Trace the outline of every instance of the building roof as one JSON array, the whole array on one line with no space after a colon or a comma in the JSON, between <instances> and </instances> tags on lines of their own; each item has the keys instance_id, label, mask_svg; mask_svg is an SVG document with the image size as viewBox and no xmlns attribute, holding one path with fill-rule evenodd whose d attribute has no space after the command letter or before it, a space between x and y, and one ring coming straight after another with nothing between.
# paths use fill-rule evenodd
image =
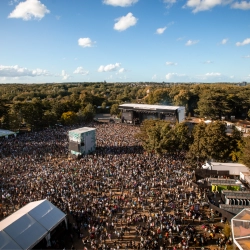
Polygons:
<instances>
[{"instance_id":1,"label":"building roof","mask_svg":"<svg viewBox=\"0 0 250 250\"><path fill-rule=\"evenodd\" d=\"M202 166L203 169L207 169L221 171L229 171L230 175L240 175L240 172L249 172L249 170L245 165L238 163L228 163L214 162L210 162L212 163L207 163Z\"/></svg>"},{"instance_id":2,"label":"building roof","mask_svg":"<svg viewBox=\"0 0 250 250\"><path fill-rule=\"evenodd\" d=\"M118 106L121 108L128 108L137 109L154 110L177 110L181 108L185 109L184 108L186 107L178 106L174 106L160 105L156 105L140 104L136 104L131 103L127 104L122 104Z\"/></svg>"},{"instance_id":3,"label":"building roof","mask_svg":"<svg viewBox=\"0 0 250 250\"><path fill-rule=\"evenodd\" d=\"M234 217L233 217L231 221L232 227L233 238L234 242L240 250L250 249L250 208L246 208L241 211Z\"/></svg>"},{"instance_id":4,"label":"building roof","mask_svg":"<svg viewBox=\"0 0 250 250\"><path fill-rule=\"evenodd\" d=\"M81 127L83 128L79 128L74 130L70 130L69 133L78 133L78 134L91 131L96 130L96 128L86 127Z\"/></svg>"},{"instance_id":5,"label":"building roof","mask_svg":"<svg viewBox=\"0 0 250 250\"><path fill-rule=\"evenodd\" d=\"M62 221L63 221L66 216L63 212L47 200L46 199L29 203L25 206L6 218L0 222L0 249L30 249L38 243L42 239Z\"/></svg>"},{"instance_id":6,"label":"building roof","mask_svg":"<svg viewBox=\"0 0 250 250\"><path fill-rule=\"evenodd\" d=\"M12 135L17 133L14 132L9 130L6 130L0 129L0 137Z\"/></svg>"}]
</instances>

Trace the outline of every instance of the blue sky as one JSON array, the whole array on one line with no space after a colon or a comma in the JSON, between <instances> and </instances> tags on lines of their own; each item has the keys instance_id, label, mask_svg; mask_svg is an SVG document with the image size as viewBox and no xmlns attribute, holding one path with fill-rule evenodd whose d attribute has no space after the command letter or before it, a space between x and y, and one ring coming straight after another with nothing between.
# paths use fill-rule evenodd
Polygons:
<instances>
[{"instance_id":1,"label":"blue sky","mask_svg":"<svg viewBox=\"0 0 250 250\"><path fill-rule=\"evenodd\" d=\"M250 82L250 1L231 0L88 0L0 0L0 25L1 29L0 44L0 83L35 83L58 82L98 82L102 81L113 82L138 82L142 81L169 82L237 82L245 81Z\"/></svg>"}]
</instances>

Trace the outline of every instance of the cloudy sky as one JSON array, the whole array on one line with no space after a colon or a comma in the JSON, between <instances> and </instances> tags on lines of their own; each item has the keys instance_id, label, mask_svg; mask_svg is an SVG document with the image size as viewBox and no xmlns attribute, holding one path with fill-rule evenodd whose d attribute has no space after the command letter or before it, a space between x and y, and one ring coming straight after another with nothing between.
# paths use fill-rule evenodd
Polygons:
<instances>
[{"instance_id":1,"label":"cloudy sky","mask_svg":"<svg viewBox=\"0 0 250 250\"><path fill-rule=\"evenodd\" d=\"M250 0L125 0L0 0L0 25L1 29L0 44L0 83L83 82L87 81L128 82L147 81L164 82L229 82L250 81Z\"/></svg>"}]
</instances>

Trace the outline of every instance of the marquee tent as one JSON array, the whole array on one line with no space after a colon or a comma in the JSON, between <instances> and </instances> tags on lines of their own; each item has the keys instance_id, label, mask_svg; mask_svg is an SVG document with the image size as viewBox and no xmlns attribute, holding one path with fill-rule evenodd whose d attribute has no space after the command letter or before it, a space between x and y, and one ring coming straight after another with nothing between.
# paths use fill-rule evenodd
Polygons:
<instances>
[{"instance_id":1,"label":"marquee tent","mask_svg":"<svg viewBox=\"0 0 250 250\"><path fill-rule=\"evenodd\" d=\"M65 220L66 225L67 227L66 215L59 209L47 200L46 199L29 203L25 206L6 218L0 222L0 249L30 249L38 243L45 237L48 243L50 243L50 232L60 223Z\"/></svg>"},{"instance_id":2,"label":"marquee tent","mask_svg":"<svg viewBox=\"0 0 250 250\"><path fill-rule=\"evenodd\" d=\"M4 137L2 136L8 137L10 135L15 135L16 137L16 133L14 132L13 131L0 129L0 137Z\"/></svg>"},{"instance_id":3,"label":"marquee tent","mask_svg":"<svg viewBox=\"0 0 250 250\"><path fill-rule=\"evenodd\" d=\"M249 208L245 208L234 217L232 218L231 222L232 226L233 238L234 242L239 249L242 250L250 249L250 210Z\"/></svg>"}]
</instances>

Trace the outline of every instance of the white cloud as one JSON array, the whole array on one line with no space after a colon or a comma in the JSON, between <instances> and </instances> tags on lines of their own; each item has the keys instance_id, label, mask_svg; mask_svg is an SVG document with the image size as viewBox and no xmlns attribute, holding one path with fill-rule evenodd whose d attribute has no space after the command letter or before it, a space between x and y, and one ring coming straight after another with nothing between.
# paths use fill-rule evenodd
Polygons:
<instances>
[{"instance_id":1,"label":"white cloud","mask_svg":"<svg viewBox=\"0 0 250 250\"><path fill-rule=\"evenodd\" d=\"M114 29L118 31L123 31L127 29L132 26L133 26L137 23L138 19L134 17L132 13L131 12L129 13L125 16L120 17L114 20L117 21L114 26Z\"/></svg>"},{"instance_id":2,"label":"white cloud","mask_svg":"<svg viewBox=\"0 0 250 250\"><path fill-rule=\"evenodd\" d=\"M152 80L156 80L157 79L157 75L155 73L152 77Z\"/></svg>"},{"instance_id":3,"label":"white cloud","mask_svg":"<svg viewBox=\"0 0 250 250\"><path fill-rule=\"evenodd\" d=\"M228 42L228 38L224 38L226 39L222 39L221 44L224 45Z\"/></svg>"},{"instance_id":4,"label":"white cloud","mask_svg":"<svg viewBox=\"0 0 250 250\"><path fill-rule=\"evenodd\" d=\"M243 58L250 58L250 55L245 55L247 56L243 56Z\"/></svg>"},{"instance_id":5,"label":"white cloud","mask_svg":"<svg viewBox=\"0 0 250 250\"><path fill-rule=\"evenodd\" d=\"M216 73L212 72L210 73L206 73L205 76L212 77L217 76L221 76L221 73Z\"/></svg>"},{"instance_id":6,"label":"white cloud","mask_svg":"<svg viewBox=\"0 0 250 250\"><path fill-rule=\"evenodd\" d=\"M98 72L105 72L116 71L119 67L120 69L120 65L122 64L118 63L114 63L116 64L111 64L105 65L107 66L102 65L99 67Z\"/></svg>"},{"instance_id":7,"label":"white cloud","mask_svg":"<svg viewBox=\"0 0 250 250\"><path fill-rule=\"evenodd\" d=\"M168 73L168 75L167 73L165 77L168 81L169 80L175 77L182 77L187 75L184 74L172 73Z\"/></svg>"},{"instance_id":8,"label":"white cloud","mask_svg":"<svg viewBox=\"0 0 250 250\"><path fill-rule=\"evenodd\" d=\"M215 7L215 6L222 5L226 5L230 3L232 1L230 0L188 0L186 5L183 7L187 7L186 6L191 8L194 10L191 12L196 13L200 11L206 11L211 9Z\"/></svg>"},{"instance_id":9,"label":"white cloud","mask_svg":"<svg viewBox=\"0 0 250 250\"><path fill-rule=\"evenodd\" d=\"M205 64L212 64L214 62L212 61L208 60L203 63Z\"/></svg>"},{"instance_id":10,"label":"white cloud","mask_svg":"<svg viewBox=\"0 0 250 250\"><path fill-rule=\"evenodd\" d=\"M94 42L89 38L79 38L78 41L78 45L84 48L88 47L92 47L93 46L95 42Z\"/></svg>"},{"instance_id":11,"label":"white cloud","mask_svg":"<svg viewBox=\"0 0 250 250\"><path fill-rule=\"evenodd\" d=\"M188 40L185 45L188 46L190 46L198 43L200 41L198 40Z\"/></svg>"},{"instance_id":12,"label":"white cloud","mask_svg":"<svg viewBox=\"0 0 250 250\"><path fill-rule=\"evenodd\" d=\"M176 0L164 0L162 1L166 4L166 8L168 8L172 7L172 5L176 3Z\"/></svg>"},{"instance_id":13,"label":"white cloud","mask_svg":"<svg viewBox=\"0 0 250 250\"><path fill-rule=\"evenodd\" d=\"M166 26L162 28L158 28L156 31L156 34L163 34L167 27Z\"/></svg>"},{"instance_id":14,"label":"white cloud","mask_svg":"<svg viewBox=\"0 0 250 250\"><path fill-rule=\"evenodd\" d=\"M250 38L246 38L243 42L238 42L237 41L236 46L243 46L249 44L250 44Z\"/></svg>"},{"instance_id":15,"label":"white cloud","mask_svg":"<svg viewBox=\"0 0 250 250\"><path fill-rule=\"evenodd\" d=\"M66 80L71 76L67 74L65 70L62 70L62 74L60 75L64 78L61 79Z\"/></svg>"},{"instance_id":16,"label":"white cloud","mask_svg":"<svg viewBox=\"0 0 250 250\"><path fill-rule=\"evenodd\" d=\"M176 66L177 64L178 63L170 62L166 62L166 65L169 66Z\"/></svg>"},{"instance_id":17,"label":"white cloud","mask_svg":"<svg viewBox=\"0 0 250 250\"><path fill-rule=\"evenodd\" d=\"M237 9L246 10L250 10L250 2L244 1L240 1L242 2L236 2L231 5L232 8Z\"/></svg>"},{"instance_id":18,"label":"white cloud","mask_svg":"<svg viewBox=\"0 0 250 250\"><path fill-rule=\"evenodd\" d=\"M175 40L180 41L184 39L186 37L180 37Z\"/></svg>"},{"instance_id":19,"label":"white cloud","mask_svg":"<svg viewBox=\"0 0 250 250\"><path fill-rule=\"evenodd\" d=\"M38 0L27 0L24 2L20 2L13 11L9 14L8 18L20 18L24 20L38 19L38 20L42 19L45 15L46 14L50 13L50 12L44 4L43 4Z\"/></svg>"},{"instance_id":20,"label":"white cloud","mask_svg":"<svg viewBox=\"0 0 250 250\"><path fill-rule=\"evenodd\" d=\"M124 73L125 71L125 69L124 68L120 68L118 72L120 73Z\"/></svg>"},{"instance_id":21,"label":"white cloud","mask_svg":"<svg viewBox=\"0 0 250 250\"><path fill-rule=\"evenodd\" d=\"M48 76L52 75L46 70L44 70L37 68L39 69L34 69L34 70L26 68L20 67L17 65L12 66L8 66L0 65L0 76L3 77L18 77L27 76L31 77L42 76Z\"/></svg>"},{"instance_id":22,"label":"white cloud","mask_svg":"<svg viewBox=\"0 0 250 250\"><path fill-rule=\"evenodd\" d=\"M72 73L76 74L87 75L89 74L89 71L86 70L82 67L77 67L75 71Z\"/></svg>"},{"instance_id":23,"label":"white cloud","mask_svg":"<svg viewBox=\"0 0 250 250\"><path fill-rule=\"evenodd\" d=\"M109 5L115 6L126 7L130 6L138 2L138 0L103 0L103 3Z\"/></svg>"}]
</instances>

